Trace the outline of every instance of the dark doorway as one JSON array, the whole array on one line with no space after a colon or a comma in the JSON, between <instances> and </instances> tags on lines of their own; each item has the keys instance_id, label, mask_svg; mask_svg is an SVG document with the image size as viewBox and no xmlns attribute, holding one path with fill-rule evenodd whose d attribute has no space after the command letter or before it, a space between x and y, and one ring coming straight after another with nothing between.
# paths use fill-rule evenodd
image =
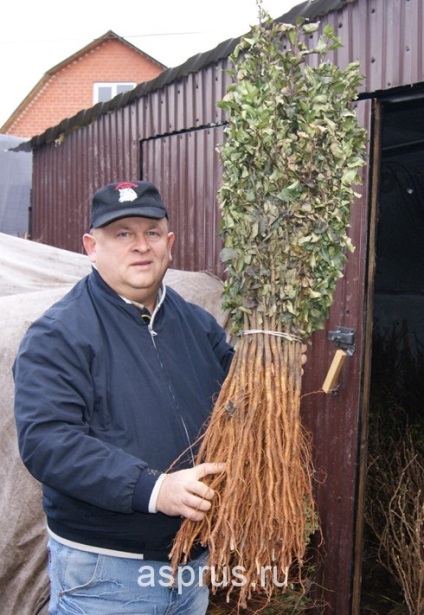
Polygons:
<instances>
[{"instance_id":1,"label":"dark doorway","mask_svg":"<svg viewBox=\"0 0 424 615\"><path fill-rule=\"evenodd\" d=\"M381 102L381 145L379 155L379 179L374 280L372 354L368 434L368 453L365 510L365 526L362 571L361 614L396 614L418 613L419 571L424 569L424 541L423 497L419 492L422 487L424 460L424 157L424 98L409 99L399 98Z\"/></svg>"}]
</instances>

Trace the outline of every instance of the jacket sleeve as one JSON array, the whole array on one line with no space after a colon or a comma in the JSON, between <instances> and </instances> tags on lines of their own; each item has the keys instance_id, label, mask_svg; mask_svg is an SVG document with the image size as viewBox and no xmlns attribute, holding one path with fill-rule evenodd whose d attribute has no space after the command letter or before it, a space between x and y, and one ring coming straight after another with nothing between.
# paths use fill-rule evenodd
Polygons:
<instances>
[{"instance_id":1,"label":"jacket sleeve","mask_svg":"<svg viewBox=\"0 0 424 615\"><path fill-rule=\"evenodd\" d=\"M31 326L21 344L13 368L15 383L15 416L20 454L25 465L32 475L42 483L69 496L110 511L130 513L136 510L147 513L150 496L160 472L149 468L144 461L114 446L90 435L89 419L94 403L94 390L90 368L93 353L89 346L73 343L75 335L62 324L45 316Z\"/></svg>"},{"instance_id":2,"label":"jacket sleeve","mask_svg":"<svg viewBox=\"0 0 424 615\"><path fill-rule=\"evenodd\" d=\"M211 314L207 313L210 320L209 339L216 357L224 370L226 376L228 372L234 355L234 348L227 340L227 336L225 331Z\"/></svg>"}]
</instances>

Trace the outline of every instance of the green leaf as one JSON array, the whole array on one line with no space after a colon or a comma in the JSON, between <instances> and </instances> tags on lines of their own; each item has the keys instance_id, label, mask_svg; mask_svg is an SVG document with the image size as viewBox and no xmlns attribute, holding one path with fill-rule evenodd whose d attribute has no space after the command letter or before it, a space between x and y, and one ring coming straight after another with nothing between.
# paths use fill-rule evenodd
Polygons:
<instances>
[{"instance_id":1,"label":"green leaf","mask_svg":"<svg viewBox=\"0 0 424 615\"><path fill-rule=\"evenodd\" d=\"M366 132L359 124L352 104L362 80L357 62L341 69L325 58L328 52L342 44L330 25L309 24L301 17L294 24L278 24L267 18L243 38L230 58L231 66L228 73L233 80L219 105L227 114L227 125L224 130L224 143L218 149L223 170L221 187L218 194L221 213L221 232L225 245L221 254L228 276L224 285L224 305L230 310L234 332L254 310L260 326L270 316L279 328L303 337L322 327L333 299L337 281L342 275L348 252L353 249L348 233L351 206L358 195L352 188L360 181L359 171L365 160Z\"/></svg>"},{"instance_id":2,"label":"green leaf","mask_svg":"<svg viewBox=\"0 0 424 615\"><path fill-rule=\"evenodd\" d=\"M233 248L227 247L225 247L221 250L220 255L220 261L224 263L229 261L232 260L237 257L237 253Z\"/></svg>"}]
</instances>

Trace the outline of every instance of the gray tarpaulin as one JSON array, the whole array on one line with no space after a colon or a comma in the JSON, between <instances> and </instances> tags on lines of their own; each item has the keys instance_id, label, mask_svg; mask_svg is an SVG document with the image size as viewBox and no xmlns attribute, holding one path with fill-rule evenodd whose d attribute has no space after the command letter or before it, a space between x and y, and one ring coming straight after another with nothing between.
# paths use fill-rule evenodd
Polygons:
<instances>
[{"instance_id":1,"label":"gray tarpaulin","mask_svg":"<svg viewBox=\"0 0 424 615\"><path fill-rule=\"evenodd\" d=\"M32 168L32 151L14 151L12 150L27 139L6 135L0 135L0 232L7 233L15 236L24 237L29 231L29 214Z\"/></svg>"},{"instance_id":2,"label":"gray tarpaulin","mask_svg":"<svg viewBox=\"0 0 424 615\"><path fill-rule=\"evenodd\" d=\"M0 233L0 304L1 324L0 347L0 536L0 611L2 615L46 615L49 590L46 568L47 562L45 521L41 506L41 489L39 483L33 479L24 467L18 453L13 412L13 382L11 368L21 339L30 323L70 289L81 278L91 270L88 257ZM222 325L226 324L227 316L221 309L222 282L214 276L205 272L184 272L170 269L166 275L166 282L188 300L200 305L212 313Z\"/></svg>"}]
</instances>

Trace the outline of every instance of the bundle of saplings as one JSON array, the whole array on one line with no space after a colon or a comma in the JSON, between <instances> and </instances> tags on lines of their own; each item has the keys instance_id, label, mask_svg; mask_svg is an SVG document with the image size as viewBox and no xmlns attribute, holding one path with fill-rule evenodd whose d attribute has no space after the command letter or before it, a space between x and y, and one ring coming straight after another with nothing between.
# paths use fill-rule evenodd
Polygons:
<instances>
[{"instance_id":1,"label":"bundle of saplings","mask_svg":"<svg viewBox=\"0 0 424 615\"><path fill-rule=\"evenodd\" d=\"M224 246L222 253L228 275L224 287L224 304L230 310L234 334L239 336L233 363L201 442L197 462L226 461L226 472L208 481L218 494L210 512L202 523L185 520L175 541L172 553L174 567L198 543L209 546L209 568L224 579L236 571L236 578L229 582L229 593L236 586L242 608L256 591L270 601L275 589L288 588L293 579L302 581L302 567L310 535L318 526L313 494L313 470L310 441L300 418L301 376L301 348L315 329L322 328L351 245L347 232L351 206L356 195L352 187L360 182L359 168L364 164L366 135L357 120L352 103L362 80L357 63L351 63L343 70L324 58L327 52L342 45L328 24L318 36L319 24L300 21L295 25L274 23L259 6L260 20L241 41L230 58L232 81L220 106L227 112L228 122L220 155L224 174L219 192Z\"/></svg>"}]
</instances>

